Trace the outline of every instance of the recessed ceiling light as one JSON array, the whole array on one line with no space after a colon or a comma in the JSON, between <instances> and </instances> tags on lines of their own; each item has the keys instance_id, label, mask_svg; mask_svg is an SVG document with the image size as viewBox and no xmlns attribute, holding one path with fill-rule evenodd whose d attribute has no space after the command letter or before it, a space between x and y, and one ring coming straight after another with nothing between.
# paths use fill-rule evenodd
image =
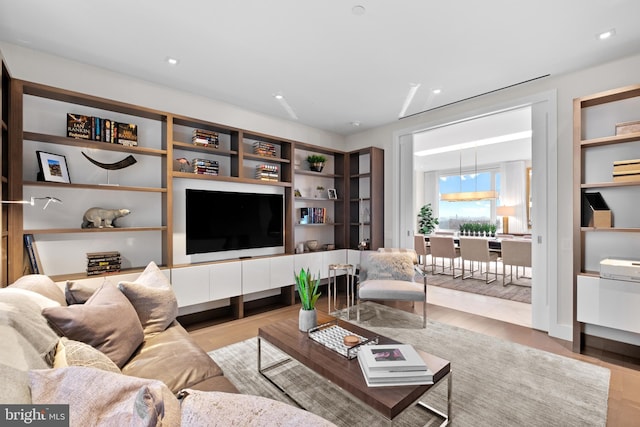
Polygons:
<instances>
[{"instance_id":1,"label":"recessed ceiling light","mask_svg":"<svg viewBox=\"0 0 640 427\"><path fill-rule=\"evenodd\" d=\"M432 89L432 93L437 95L438 94L442 93L441 92L441 89L435 88L437 89Z\"/></svg>"},{"instance_id":2,"label":"recessed ceiling light","mask_svg":"<svg viewBox=\"0 0 640 427\"><path fill-rule=\"evenodd\" d=\"M177 65L179 62L179 60L175 58L169 57L167 57L166 60L167 63L171 65Z\"/></svg>"},{"instance_id":3,"label":"recessed ceiling light","mask_svg":"<svg viewBox=\"0 0 640 427\"><path fill-rule=\"evenodd\" d=\"M358 127L362 124L361 123L360 121L353 121L349 123L354 127Z\"/></svg>"},{"instance_id":4,"label":"recessed ceiling light","mask_svg":"<svg viewBox=\"0 0 640 427\"><path fill-rule=\"evenodd\" d=\"M298 118L297 114L294 111L287 101L282 93L277 93L273 95L273 96L292 119L297 120Z\"/></svg>"},{"instance_id":5,"label":"recessed ceiling light","mask_svg":"<svg viewBox=\"0 0 640 427\"><path fill-rule=\"evenodd\" d=\"M364 15L366 11L365 7L361 5L354 5L352 9L352 14L359 16Z\"/></svg>"},{"instance_id":6,"label":"recessed ceiling light","mask_svg":"<svg viewBox=\"0 0 640 427\"><path fill-rule=\"evenodd\" d=\"M615 29L611 29L609 30L608 30L598 34L597 37L597 38L601 40L605 40L610 38L616 34L616 33Z\"/></svg>"}]
</instances>

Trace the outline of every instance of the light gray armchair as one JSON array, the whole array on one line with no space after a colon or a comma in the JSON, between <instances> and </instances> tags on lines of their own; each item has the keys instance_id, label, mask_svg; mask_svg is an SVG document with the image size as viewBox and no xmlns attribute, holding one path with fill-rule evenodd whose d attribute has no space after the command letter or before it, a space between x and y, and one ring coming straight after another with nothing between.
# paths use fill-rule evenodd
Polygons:
<instances>
[{"instance_id":1,"label":"light gray armchair","mask_svg":"<svg viewBox=\"0 0 640 427\"><path fill-rule=\"evenodd\" d=\"M411 249L398 249L382 248L377 251L365 251L361 253L359 276L357 291L358 296L357 309L357 320L360 321L360 302L367 300L387 300L423 302L423 327L426 327L426 315L427 283L426 272L419 266L416 251ZM415 281L416 273L422 278L419 282Z\"/></svg>"}]
</instances>

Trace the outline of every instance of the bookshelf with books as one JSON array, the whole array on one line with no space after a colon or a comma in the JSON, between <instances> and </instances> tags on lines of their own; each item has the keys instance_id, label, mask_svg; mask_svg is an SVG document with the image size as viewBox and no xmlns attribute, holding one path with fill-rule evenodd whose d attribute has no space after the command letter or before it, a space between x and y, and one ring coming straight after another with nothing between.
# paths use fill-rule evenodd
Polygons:
<instances>
[{"instance_id":1,"label":"bookshelf with books","mask_svg":"<svg viewBox=\"0 0 640 427\"><path fill-rule=\"evenodd\" d=\"M636 261L640 260L640 221L634 201L640 196L640 125L640 85L632 85L574 99L574 195L573 242L574 264L573 313L573 351L580 352L591 339L605 344L623 354L640 345L640 329L634 320L638 307L636 284L622 280L616 281L601 277L601 262L606 259ZM592 201L597 197L597 204Z\"/></svg>"},{"instance_id":2,"label":"bookshelf with books","mask_svg":"<svg viewBox=\"0 0 640 427\"><path fill-rule=\"evenodd\" d=\"M294 152L294 222L295 244L299 245L309 240L318 240L320 248L330 245L337 249L344 249L346 245L346 236L345 219L347 206L344 199L346 170L345 153L323 149L305 144L296 144ZM307 159L311 155L323 155L326 160L321 172L312 171ZM329 198L329 189L335 190L335 198Z\"/></svg>"},{"instance_id":3,"label":"bookshelf with books","mask_svg":"<svg viewBox=\"0 0 640 427\"><path fill-rule=\"evenodd\" d=\"M349 248L357 250L362 242L368 242L369 249L376 250L384 245L384 150L374 147L371 147L349 153L349 177L348 181L349 207Z\"/></svg>"},{"instance_id":4,"label":"bookshelf with books","mask_svg":"<svg viewBox=\"0 0 640 427\"><path fill-rule=\"evenodd\" d=\"M17 131L10 135L11 158L18 159L10 177L11 200L51 198L61 201L44 208L21 206L7 249L7 256L24 259L24 235L30 235L37 243L41 261L40 271L57 279L86 276L85 253L116 247L123 250L123 269L137 270L143 268L151 259L161 266L171 264L170 254L163 249L171 244L171 224L167 218L167 183L163 173L166 160L166 146L165 129L168 115L154 110L20 80L12 80L10 110L23 112L14 116ZM84 212L92 206L110 209L129 209L133 214L119 220L117 228L80 228ZM89 118L89 138L68 137L69 113ZM65 180L48 178L43 157L51 168L51 159L64 159ZM105 122L124 124L121 128L113 127L121 138L106 141ZM14 281L23 274L21 263L14 263L8 271L9 280ZM130 250L131 246L149 248L140 252ZM57 168L49 171L55 175Z\"/></svg>"}]
</instances>

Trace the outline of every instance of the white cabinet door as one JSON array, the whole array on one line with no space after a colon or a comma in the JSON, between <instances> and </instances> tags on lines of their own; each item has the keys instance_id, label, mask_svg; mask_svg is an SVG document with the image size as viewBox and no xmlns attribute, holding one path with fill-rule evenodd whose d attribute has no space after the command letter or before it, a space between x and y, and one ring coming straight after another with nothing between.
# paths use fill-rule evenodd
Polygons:
<instances>
[{"instance_id":1,"label":"white cabinet door","mask_svg":"<svg viewBox=\"0 0 640 427\"><path fill-rule=\"evenodd\" d=\"M281 256L270 258L270 276L271 288L277 288L294 284L295 280L294 276L295 272L294 261L295 255L289 255L285 256Z\"/></svg>"},{"instance_id":2,"label":"white cabinet door","mask_svg":"<svg viewBox=\"0 0 640 427\"><path fill-rule=\"evenodd\" d=\"M271 288L270 279L270 258L263 258L261 259L242 260L242 294L244 295L261 291L266 290Z\"/></svg>"},{"instance_id":3,"label":"white cabinet door","mask_svg":"<svg viewBox=\"0 0 640 427\"><path fill-rule=\"evenodd\" d=\"M171 270L171 278L174 291L175 292L179 307L183 307L210 301L209 288L209 266L192 266L181 268L175 268Z\"/></svg>"},{"instance_id":4,"label":"white cabinet door","mask_svg":"<svg viewBox=\"0 0 640 427\"><path fill-rule=\"evenodd\" d=\"M295 271L297 275L301 269L307 270L308 269L315 279L320 272L321 277L327 277L327 272L325 271L327 268L324 264L323 266L322 252L310 252L312 253L307 253L295 255L295 262L294 260Z\"/></svg>"},{"instance_id":5,"label":"white cabinet door","mask_svg":"<svg viewBox=\"0 0 640 427\"><path fill-rule=\"evenodd\" d=\"M360 259L361 251L350 249L347 252L347 262L353 265L355 269L356 268L358 267L360 263Z\"/></svg>"},{"instance_id":6,"label":"white cabinet door","mask_svg":"<svg viewBox=\"0 0 640 427\"><path fill-rule=\"evenodd\" d=\"M238 262L226 262L215 264L209 266L210 276L210 300L214 301L217 300L237 296L242 294L242 273L241 262L237 261Z\"/></svg>"}]
</instances>

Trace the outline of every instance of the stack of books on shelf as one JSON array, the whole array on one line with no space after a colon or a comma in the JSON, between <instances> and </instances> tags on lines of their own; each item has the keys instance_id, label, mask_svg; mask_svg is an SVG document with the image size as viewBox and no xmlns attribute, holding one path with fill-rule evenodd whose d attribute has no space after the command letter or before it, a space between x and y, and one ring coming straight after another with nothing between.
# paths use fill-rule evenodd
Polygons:
<instances>
[{"instance_id":1,"label":"stack of books on shelf","mask_svg":"<svg viewBox=\"0 0 640 427\"><path fill-rule=\"evenodd\" d=\"M67 113L67 137L81 139L121 144L127 146L137 146L137 125L117 122L110 119L71 113Z\"/></svg>"},{"instance_id":2,"label":"stack of books on shelf","mask_svg":"<svg viewBox=\"0 0 640 427\"><path fill-rule=\"evenodd\" d=\"M219 138L218 133L212 131L201 129L194 129L192 135L192 142L194 145L212 148L219 148Z\"/></svg>"},{"instance_id":3,"label":"stack of books on shelf","mask_svg":"<svg viewBox=\"0 0 640 427\"><path fill-rule=\"evenodd\" d=\"M218 161L200 158L192 158L192 164L193 172L197 174L217 176L219 172L219 165Z\"/></svg>"},{"instance_id":4,"label":"stack of books on shelf","mask_svg":"<svg viewBox=\"0 0 640 427\"><path fill-rule=\"evenodd\" d=\"M411 345L403 344L391 344L389 345L366 345L361 347L357 357L368 387L416 385L433 384L433 372L429 370L425 362Z\"/></svg>"},{"instance_id":5,"label":"stack of books on shelf","mask_svg":"<svg viewBox=\"0 0 640 427\"><path fill-rule=\"evenodd\" d=\"M614 161L613 170L613 182L631 182L640 181L640 159L633 159L629 160Z\"/></svg>"},{"instance_id":6,"label":"stack of books on shelf","mask_svg":"<svg viewBox=\"0 0 640 427\"><path fill-rule=\"evenodd\" d=\"M322 224L326 223L326 209L318 207L305 207L300 209L300 224Z\"/></svg>"},{"instance_id":7,"label":"stack of books on shelf","mask_svg":"<svg viewBox=\"0 0 640 427\"><path fill-rule=\"evenodd\" d=\"M274 165L269 165L264 164L256 166L256 178L265 181L279 181L278 170L278 166Z\"/></svg>"},{"instance_id":8,"label":"stack of books on shelf","mask_svg":"<svg viewBox=\"0 0 640 427\"><path fill-rule=\"evenodd\" d=\"M275 145L273 144L261 141L254 141L254 154L267 157L276 157Z\"/></svg>"},{"instance_id":9,"label":"stack of books on shelf","mask_svg":"<svg viewBox=\"0 0 640 427\"><path fill-rule=\"evenodd\" d=\"M121 254L117 251L108 251L106 252L99 252L87 253L87 275L94 275L119 272L121 269Z\"/></svg>"}]
</instances>

